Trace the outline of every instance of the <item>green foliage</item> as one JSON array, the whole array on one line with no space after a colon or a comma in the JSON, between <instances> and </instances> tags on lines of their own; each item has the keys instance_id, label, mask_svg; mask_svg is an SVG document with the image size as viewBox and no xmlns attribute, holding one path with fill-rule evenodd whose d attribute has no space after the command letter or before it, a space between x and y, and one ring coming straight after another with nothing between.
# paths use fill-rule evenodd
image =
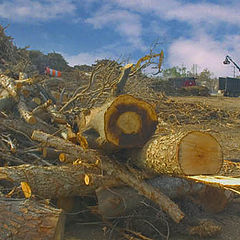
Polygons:
<instances>
[{"instance_id":1,"label":"green foliage","mask_svg":"<svg viewBox=\"0 0 240 240\"><path fill-rule=\"evenodd\" d=\"M164 79L180 77L188 77L192 76L192 73L189 71L188 71L186 67L182 67L174 66L174 67L163 70L162 75L162 76Z\"/></svg>"},{"instance_id":2,"label":"green foliage","mask_svg":"<svg viewBox=\"0 0 240 240\"><path fill-rule=\"evenodd\" d=\"M212 73L207 69L205 69L198 75L197 80L198 84L206 87L212 92L217 90L217 82L218 82L216 78L212 75L214 74Z\"/></svg>"}]
</instances>

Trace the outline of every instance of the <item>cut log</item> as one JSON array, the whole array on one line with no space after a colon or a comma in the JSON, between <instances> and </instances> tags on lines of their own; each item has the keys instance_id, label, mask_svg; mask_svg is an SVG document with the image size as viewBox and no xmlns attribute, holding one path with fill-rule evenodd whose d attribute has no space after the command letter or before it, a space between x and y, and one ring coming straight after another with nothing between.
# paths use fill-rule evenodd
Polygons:
<instances>
[{"instance_id":1,"label":"cut log","mask_svg":"<svg viewBox=\"0 0 240 240\"><path fill-rule=\"evenodd\" d=\"M36 124L32 125L27 124L26 122L20 119L18 120L14 119L8 120L10 119L0 118L0 126L1 128L1 124L5 129L8 129L17 133L19 133L28 137L32 137L31 136L34 130L44 130L49 133L52 133L57 132L58 129L55 127L51 125L42 124L39 120Z\"/></svg>"},{"instance_id":2,"label":"cut log","mask_svg":"<svg viewBox=\"0 0 240 240\"><path fill-rule=\"evenodd\" d=\"M0 83L4 89L6 89L13 98L16 98L18 94L17 93L17 87L16 87L14 79L11 78L5 75L1 74L0 75Z\"/></svg>"},{"instance_id":3,"label":"cut log","mask_svg":"<svg viewBox=\"0 0 240 240\"><path fill-rule=\"evenodd\" d=\"M102 176L99 169L87 169L86 165L85 167L79 165L57 166L52 166L48 167L28 165L18 165L20 166L4 167L0 167L0 180L3 179L20 183L21 182L26 182L30 187L33 194L42 198L50 198L54 199L63 197L78 196L85 196L91 194L98 188L103 185L107 186L111 186L115 185L119 182L114 178L107 176ZM87 185L85 181L86 175L90 181Z\"/></svg>"},{"instance_id":4,"label":"cut log","mask_svg":"<svg viewBox=\"0 0 240 240\"><path fill-rule=\"evenodd\" d=\"M173 220L178 223L184 218L184 214L173 201L164 194L157 190L153 187L142 180L129 173L127 168L117 162L113 162L110 158L102 155L96 151L89 149L84 149L74 144L69 141L66 141L58 137L53 136L39 131L33 131L32 139L42 142L58 149L66 153L74 155L78 158L80 158L83 162L84 160L88 163L99 163L98 166L101 171L105 171L107 175L108 175L115 179L116 178L120 179L122 182L132 187L138 191L142 195L153 201L159 205L164 211L168 213Z\"/></svg>"},{"instance_id":5,"label":"cut log","mask_svg":"<svg viewBox=\"0 0 240 240\"><path fill-rule=\"evenodd\" d=\"M102 106L98 108L91 110L90 114L86 116L86 129L89 130L93 129L99 133L98 145L104 145L104 143L109 143L114 146L118 148L131 148L139 146L143 146L146 142L153 134L156 128L157 122L157 115L152 105L142 100L137 99L130 95L122 95L110 100Z\"/></svg>"},{"instance_id":6,"label":"cut log","mask_svg":"<svg viewBox=\"0 0 240 240\"><path fill-rule=\"evenodd\" d=\"M42 152L42 154L43 158L48 159L51 161L49 162L54 162L54 160L57 160L59 156L59 152L58 152L54 150L56 149L47 147L43 147L40 149Z\"/></svg>"},{"instance_id":7,"label":"cut log","mask_svg":"<svg viewBox=\"0 0 240 240\"><path fill-rule=\"evenodd\" d=\"M176 177L161 176L151 179L147 180L147 183L156 188L159 189L170 198L181 198L193 196L196 202L202 205L208 211L214 212L214 213L222 211L226 206L228 202L232 200L233 194L229 191L224 189L220 189L216 187L212 187L204 184ZM118 187L110 188L100 187L96 192L97 197L98 201L98 213L102 215L105 218L109 218L116 217L122 215L127 214L129 210L139 207L146 198L140 195L133 189L129 187Z\"/></svg>"},{"instance_id":8,"label":"cut log","mask_svg":"<svg viewBox=\"0 0 240 240\"><path fill-rule=\"evenodd\" d=\"M159 136L149 141L138 153L134 152L132 159L140 167L159 173L179 175L186 175L217 174L221 169L223 162L222 152L221 147L216 139L208 133L198 131L187 132L180 132L171 135Z\"/></svg>"},{"instance_id":9,"label":"cut log","mask_svg":"<svg viewBox=\"0 0 240 240\"><path fill-rule=\"evenodd\" d=\"M76 159L77 158L73 155L64 153L60 153L58 157L59 161L63 163L73 163Z\"/></svg>"},{"instance_id":10,"label":"cut log","mask_svg":"<svg viewBox=\"0 0 240 240\"><path fill-rule=\"evenodd\" d=\"M32 124L30 125L36 124L37 121L35 117L32 113L28 111L27 106L24 100L23 96L20 96L18 104L18 109L21 116L27 123Z\"/></svg>"},{"instance_id":11,"label":"cut log","mask_svg":"<svg viewBox=\"0 0 240 240\"><path fill-rule=\"evenodd\" d=\"M32 239L37 240L62 240L64 236L65 217L61 209L56 209L48 205L31 200L26 200L12 199L0 198L0 239L9 240L28 240Z\"/></svg>"}]
</instances>

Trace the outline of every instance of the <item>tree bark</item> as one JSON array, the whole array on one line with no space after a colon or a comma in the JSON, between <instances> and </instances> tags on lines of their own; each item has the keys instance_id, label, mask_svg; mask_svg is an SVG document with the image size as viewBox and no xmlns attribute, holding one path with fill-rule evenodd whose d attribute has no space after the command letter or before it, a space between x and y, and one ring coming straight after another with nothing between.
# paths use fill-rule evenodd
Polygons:
<instances>
[{"instance_id":1,"label":"tree bark","mask_svg":"<svg viewBox=\"0 0 240 240\"><path fill-rule=\"evenodd\" d=\"M118 184L118 181L114 178L107 176L102 176L99 169L89 167L89 169L85 166L75 165L42 167L44 166L36 166L24 164L24 165L15 166L9 167L0 167L0 180L4 179L20 183L21 182L27 182L30 187L33 194L42 198L47 198L54 199L62 197L77 196L75 195L84 196L91 194L99 187L102 186L112 186ZM86 176L88 179L89 183L86 182Z\"/></svg>"},{"instance_id":2,"label":"tree bark","mask_svg":"<svg viewBox=\"0 0 240 240\"><path fill-rule=\"evenodd\" d=\"M2 125L3 127L19 133L21 133L29 137L31 137L32 134L34 130L44 130L48 133L52 133L57 132L58 129L53 126L47 125L50 127L48 127L44 124L43 124L38 121L36 124L32 125L27 124L26 122L20 119L16 120L17 119L11 119L11 120L3 118L0 118L0 126Z\"/></svg>"},{"instance_id":3,"label":"tree bark","mask_svg":"<svg viewBox=\"0 0 240 240\"><path fill-rule=\"evenodd\" d=\"M9 240L27 240L31 239L38 240L63 240L64 234L64 229L65 217L61 209L56 209L48 205L37 202L38 201L28 200L8 199L0 198L0 239Z\"/></svg>"},{"instance_id":4,"label":"tree bark","mask_svg":"<svg viewBox=\"0 0 240 240\"><path fill-rule=\"evenodd\" d=\"M54 147L66 153L74 155L78 158L89 163L98 163L98 167L102 170L106 172L107 175L111 176L115 179L116 178L120 179L122 182L132 187L138 191L142 195L153 201L159 205L164 211L168 213L173 220L178 223L184 218L184 214L173 201L164 194L157 190L153 187L142 180L129 173L126 167L116 162L114 162L106 156L104 156L93 150L88 149L84 149L70 142L54 136L38 131L34 131L32 137L33 140L35 140L46 143L50 146Z\"/></svg>"},{"instance_id":5,"label":"tree bark","mask_svg":"<svg viewBox=\"0 0 240 240\"><path fill-rule=\"evenodd\" d=\"M17 93L17 87L16 87L14 79L11 78L5 75L1 74L0 75L0 83L4 89L6 89L13 98L16 98L18 94Z\"/></svg>"},{"instance_id":6,"label":"tree bark","mask_svg":"<svg viewBox=\"0 0 240 240\"><path fill-rule=\"evenodd\" d=\"M215 213L221 211L225 208L227 204L232 198L233 194L229 191L224 189L220 189L216 187L212 187L204 184L180 178L164 176L160 176L146 181L150 185L160 190L170 198L181 198L193 196L195 199L195 201L204 206L207 210ZM146 200L146 198L138 194L137 191L132 188L128 187L116 187L110 188L100 187L96 192L97 197L98 201L98 213L102 215L105 218L111 217L109 218L120 216L128 213L128 211L140 206L142 201Z\"/></svg>"},{"instance_id":7,"label":"tree bark","mask_svg":"<svg viewBox=\"0 0 240 240\"><path fill-rule=\"evenodd\" d=\"M208 133L197 131L187 132L180 132L171 135L159 136L150 140L144 147L136 152L132 153L132 160L140 167L159 173L178 175L186 175L217 174L221 169L223 162L222 152L221 147L215 138Z\"/></svg>"},{"instance_id":8,"label":"tree bark","mask_svg":"<svg viewBox=\"0 0 240 240\"><path fill-rule=\"evenodd\" d=\"M131 69L133 65L134 64L128 64L123 67L119 81L116 85L115 89L113 91L113 96L118 96L124 93L123 92L123 91L126 84L126 82L131 71Z\"/></svg>"},{"instance_id":9,"label":"tree bark","mask_svg":"<svg viewBox=\"0 0 240 240\"><path fill-rule=\"evenodd\" d=\"M97 132L99 137L97 140L99 147L111 148L111 146L115 146L115 148L130 148L143 146L146 142L152 135L156 129L157 121L157 115L153 107L145 101L135 98L130 95L121 95L117 97L110 100L102 106L98 108L92 109L89 115L85 116L86 120L86 126L85 131L80 129L80 131L86 133L93 129Z\"/></svg>"},{"instance_id":10,"label":"tree bark","mask_svg":"<svg viewBox=\"0 0 240 240\"><path fill-rule=\"evenodd\" d=\"M18 109L21 116L27 123L32 124L30 125L36 124L37 121L34 115L29 111L28 110L25 102L23 96L20 96L18 104Z\"/></svg>"}]
</instances>

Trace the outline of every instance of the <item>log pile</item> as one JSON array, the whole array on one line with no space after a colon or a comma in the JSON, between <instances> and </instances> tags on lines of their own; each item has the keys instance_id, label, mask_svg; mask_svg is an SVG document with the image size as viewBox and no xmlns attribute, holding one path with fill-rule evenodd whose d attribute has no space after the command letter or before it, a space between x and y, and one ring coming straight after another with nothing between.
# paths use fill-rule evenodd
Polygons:
<instances>
[{"instance_id":1,"label":"log pile","mask_svg":"<svg viewBox=\"0 0 240 240\"><path fill-rule=\"evenodd\" d=\"M145 98L141 99L125 90L125 86L132 66L128 64L119 71L119 66L111 62L101 70L102 65L96 67L91 74L88 83L69 97L63 98L64 90L55 98L53 92L44 84L42 76L28 78L25 74L19 74L18 78L10 77L4 74L0 74L0 130L0 187L1 198L0 217L0 239L35 239L63 239L66 212L75 207L67 204L74 205L73 197L95 196L97 198L95 212L105 219L112 218L125 214L139 206L142 201L149 201L169 216L168 220L177 223L190 222L189 218L174 201L175 198L182 198L195 195L195 200L205 208L214 212L222 211L232 196L224 187L209 186L186 177L193 175L217 175L221 169L223 162L222 149L216 138L204 131L179 131L166 134L160 131L162 122L152 103ZM49 202L57 202L57 206L65 210L50 206ZM216 200L213 196L217 196L219 202L218 207L214 204ZM22 187L28 185L29 195ZM117 75L112 76L110 69ZM31 198L18 200L19 197Z\"/></svg>"}]
</instances>

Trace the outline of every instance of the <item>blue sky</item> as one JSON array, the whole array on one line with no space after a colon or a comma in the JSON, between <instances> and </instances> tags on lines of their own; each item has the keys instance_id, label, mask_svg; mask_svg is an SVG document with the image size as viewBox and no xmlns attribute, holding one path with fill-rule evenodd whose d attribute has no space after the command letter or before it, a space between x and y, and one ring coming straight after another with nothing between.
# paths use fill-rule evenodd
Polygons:
<instances>
[{"instance_id":1,"label":"blue sky","mask_svg":"<svg viewBox=\"0 0 240 240\"><path fill-rule=\"evenodd\" d=\"M160 43L156 50L164 49L165 56L163 68L175 66L184 66L191 70L193 63L197 65L198 73L206 67L217 76L233 76L233 65L223 65L222 63L226 55L230 55L240 66L240 0L234 0L136 0L39 0L0 0L0 23L5 26L10 24L6 31L8 35L12 36L16 45L20 47L30 45L30 49L35 49L46 53L55 51L63 55L70 65L81 64L92 64L97 59L105 58L118 59L127 59L134 64L138 58L148 53L151 45L157 41Z\"/></svg>"}]
</instances>

